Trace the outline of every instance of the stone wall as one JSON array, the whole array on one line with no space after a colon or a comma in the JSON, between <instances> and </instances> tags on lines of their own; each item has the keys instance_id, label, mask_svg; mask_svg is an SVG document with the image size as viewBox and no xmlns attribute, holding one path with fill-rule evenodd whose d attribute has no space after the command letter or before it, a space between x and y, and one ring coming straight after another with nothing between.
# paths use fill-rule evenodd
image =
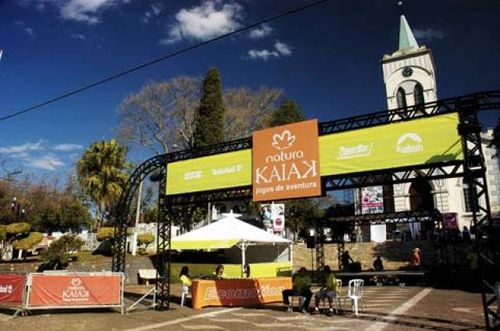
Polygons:
<instances>
[{"instance_id":1,"label":"stone wall","mask_svg":"<svg viewBox=\"0 0 500 331\"><path fill-rule=\"evenodd\" d=\"M377 255L381 257L386 270L396 270L408 266L410 262L412 249L416 247L421 248L423 255L423 265L432 265L434 258L434 249L432 243L428 241L408 241L404 242L396 241L388 241L383 243L368 242L358 243L346 243L345 248L349 253L353 260L361 262L362 270L368 270L372 268L373 262ZM294 270L303 266L310 270L312 265L311 260L315 261L316 255L314 249L308 249L304 243L294 245L293 250L293 260ZM325 244L325 263L335 270L339 269L338 263L337 244Z\"/></svg>"}]
</instances>

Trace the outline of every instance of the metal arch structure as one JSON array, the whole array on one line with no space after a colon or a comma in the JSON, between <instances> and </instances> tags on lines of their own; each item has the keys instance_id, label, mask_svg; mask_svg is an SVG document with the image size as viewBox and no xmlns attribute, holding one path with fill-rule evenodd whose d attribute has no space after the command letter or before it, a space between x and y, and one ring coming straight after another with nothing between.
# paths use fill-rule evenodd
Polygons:
<instances>
[{"instance_id":1,"label":"metal arch structure","mask_svg":"<svg viewBox=\"0 0 500 331\"><path fill-rule=\"evenodd\" d=\"M131 215L131 205L141 181L148 175L158 170L162 170L165 168L166 160L166 155L160 155L151 158L144 162L138 167L134 171L129 178L126 184L125 189L122 193L114 213L114 219L117 224L114 237L112 251L113 251L112 264L112 271L120 272L124 271L126 252L126 245L127 229L130 223Z\"/></svg>"},{"instance_id":2,"label":"metal arch structure","mask_svg":"<svg viewBox=\"0 0 500 331\"><path fill-rule=\"evenodd\" d=\"M491 216L485 174L484 158L482 154L480 139L481 126L477 117L477 111L496 109L500 109L500 91L488 91L432 102L421 105L374 113L321 123L319 127L319 136L333 133L359 129L442 114L455 112L459 114L459 133L462 138L462 144L464 151L464 160L426 164L361 173L322 177L323 192L335 190L375 185L389 185L411 181L417 178L429 180L457 177L464 177L466 182L473 188L472 193L474 208L473 219L477 232L477 250L482 271L483 294L483 304L487 328L500 331L500 320L498 312L493 307L498 301L498 295L490 295L496 289L491 280L499 279L498 271L500 250L498 244L496 228ZM203 149L180 151L155 157L145 162L134 171L120 200L116 216L118 227L116 231L112 265L113 271L123 271L125 266L126 230L129 223L129 210L138 185L143 176L159 169L165 175L168 162L177 161L251 148L253 141L249 138L238 140L211 146ZM228 189L169 196L165 195L165 176L163 176L159 199L158 251L162 265L159 269L160 308L168 307L168 300L170 279L169 274L165 268L169 268L170 232L170 220L165 217L167 208L177 205L187 205L201 202L248 199L252 197L252 186L247 186ZM418 215L410 215L414 220Z\"/></svg>"}]
</instances>

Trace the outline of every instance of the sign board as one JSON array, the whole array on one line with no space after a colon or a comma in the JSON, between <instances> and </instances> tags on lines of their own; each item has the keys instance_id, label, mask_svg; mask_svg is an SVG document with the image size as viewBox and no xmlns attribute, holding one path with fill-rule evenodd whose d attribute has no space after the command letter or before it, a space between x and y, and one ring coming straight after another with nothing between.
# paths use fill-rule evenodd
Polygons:
<instances>
[{"instance_id":1,"label":"sign board","mask_svg":"<svg viewBox=\"0 0 500 331\"><path fill-rule=\"evenodd\" d=\"M99 274L94 275L62 274L31 274L31 283L28 306L33 307L56 307L87 306L116 305L121 305L121 292L122 274L111 274L107 275Z\"/></svg>"},{"instance_id":2,"label":"sign board","mask_svg":"<svg viewBox=\"0 0 500 331\"><path fill-rule=\"evenodd\" d=\"M462 159L462 151L461 140L457 131L458 117L456 113L430 117L343 132L320 136L320 160L321 176L337 175L386 169L415 165L441 162Z\"/></svg>"},{"instance_id":3,"label":"sign board","mask_svg":"<svg viewBox=\"0 0 500 331\"><path fill-rule=\"evenodd\" d=\"M253 201L263 201L287 199L303 197L317 196L321 194L321 186L319 168L318 125L317 120L311 120L270 128L254 132L252 157L253 169Z\"/></svg>"},{"instance_id":4,"label":"sign board","mask_svg":"<svg viewBox=\"0 0 500 331\"><path fill-rule=\"evenodd\" d=\"M23 302L23 294L26 281L26 274L21 274L7 273L5 274L0 274L0 305L21 305Z\"/></svg>"},{"instance_id":5,"label":"sign board","mask_svg":"<svg viewBox=\"0 0 500 331\"><path fill-rule=\"evenodd\" d=\"M283 232L285 227L285 204L272 204L272 210L273 228L273 232L277 233L278 232Z\"/></svg>"},{"instance_id":6,"label":"sign board","mask_svg":"<svg viewBox=\"0 0 500 331\"><path fill-rule=\"evenodd\" d=\"M384 213L383 186L371 186L369 187L363 187L361 190L361 202L362 214Z\"/></svg>"},{"instance_id":7,"label":"sign board","mask_svg":"<svg viewBox=\"0 0 500 331\"><path fill-rule=\"evenodd\" d=\"M173 195L249 186L253 185L253 201L268 201L309 196L317 196L321 194L320 176L334 176L424 164L429 164L463 159L461 140L456 129L459 121L457 112L429 117L425 117L354 130L318 136L318 124L316 120L301 122L254 132L253 139L253 149L247 149L168 163L167 168L167 180L166 195Z\"/></svg>"},{"instance_id":8,"label":"sign board","mask_svg":"<svg viewBox=\"0 0 500 331\"><path fill-rule=\"evenodd\" d=\"M251 161L251 149L237 151L192 159L174 162L167 165L167 181L166 194L171 195L214 190L235 187L246 186L251 185L252 178Z\"/></svg>"}]
</instances>

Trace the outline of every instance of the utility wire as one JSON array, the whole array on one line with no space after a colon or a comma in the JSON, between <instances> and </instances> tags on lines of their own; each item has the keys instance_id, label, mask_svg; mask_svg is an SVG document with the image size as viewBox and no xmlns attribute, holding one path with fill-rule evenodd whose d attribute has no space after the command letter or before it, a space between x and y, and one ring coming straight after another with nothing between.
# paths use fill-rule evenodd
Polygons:
<instances>
[{"instance_id":1,"label":"utility wire","mask_svg":"<svg viewBox=\"0 0 500 331\"><path fill-rule=\"evenodd\" d=\"M0 117L0 122L35 110L44 106L48 105L77 94L92 88L127 75L166 60L190 51L240 33L246 31L250 30L262 24L271 22L296 13L312 8L329 1L330 0L319 0L293 9L265 19L216 37L170 53L131 68L112 75L97 81L88 84L48 100L18 111L12 113L6 116Z\"/></svg>"}]
</instances>

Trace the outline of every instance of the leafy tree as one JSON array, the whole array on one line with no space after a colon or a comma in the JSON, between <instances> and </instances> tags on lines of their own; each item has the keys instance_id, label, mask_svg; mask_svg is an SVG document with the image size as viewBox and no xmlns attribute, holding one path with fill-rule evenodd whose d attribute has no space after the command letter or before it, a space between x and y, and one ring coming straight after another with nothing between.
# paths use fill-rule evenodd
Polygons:
<instances>
[{"instance_id":1,"label":"leafy tree","mask_svg":"<svg viewBox=\"0 0 500 331\"><path fill-rule=\"evenodd\" d=\"M122 192L129 175L124 170L129 167L125 159L126 152L126 148L121 146L115 139L108 141L101 141L93 143L84 153L82 157L77 164L77 176L83 190L95 204L97 213L96 227L98 230L106 218L106 211L112 210L115 206Z\"/></svg>"},{"instance_id":2,"label":"leafy tree","mask_svg":"<svg viewBox=\"0 0 500 331\"><path fill-rule=\"evenodd\" d=\"M225 120L225 140L227 141L250 137L254 131L266 127L272 114L276 109L276 103L283 91L277 89L271 89L262 87L258 90L254 90L244 87L231 89L224 92L224 103L226 107Z\"/></svg>"},{"instance_id":3,"label":"leafy tree","mask_svg":"<svg viewBox=\"0 0 500 331\"><path fill-rule=\"evenodd\" d=\"M47 250L42 254L42 259L47 269L51 269L55 270L64 268L68 263L72 253L79 251L84 243L84 241L80 238L75 235L64 235L57 240L52 243Z\"/></svg>"},{"instance_id":4,"label":"leafy tree","mask_svg":"<svg viewBox=\"0 0 500 331\"><path fill-rule=\"evenodd\" d=\"M305 120L304 116L301 112L300 108L292 99L285 98L278 109L272 113L272 115L269 121L269 126L271 127L283 125L301 121Z\"/></svg>"},{"instance_id":5,"label":"leafy tree","mask_svg":"<svg viewBox=\"0 0 500 331\"><path fill-rule=\"evenodd\" d=\"M297 199L293 200L286 201L285 215L285 219L288 220L286 223L287 228L291 229L294 235L294 240L296 240L297 233L301 230L305 229L309 227L313 226L314 219L323 217L324 212L319 206L318 200L314 199Z\"/></svg>"},{"instance_id":6,"label":"leafy tree","mask_svg":"<svg viewBox=\"0 0 500 331\"><path fill-rule=\"evenodd\" d=\"M187 149L192 147L193 136L196 108L199 103L201 92L201 82L199 78L185 77L178 77L166 82L151 82L146 85L138 92L129 95L122 102L118 110L120 123L116 131L120 142L150 149L157 155L170 152L177 145Z\"/></svg>"},{"instance_id":7,"label":"leafy tree","mask_svg":"<svg viewBox=\"0 0 500 331\"><path fill-rule=\"evenodd\" d=\"M12 244L12 245L15 249L22 250L26 251L32 249L43 240L43 236L41 233L37 232L30 232L28 236L21 239L15 240ZM24 258L26 258L26 254L25 253Z\"/></svg>"},{"instance_id":8,"label":"leafy tree","mask_svg":"<svg viewBox=\"0 0 500 331\"><path fill-rule=\"evenodd\" d=\"M194 134L194 147L198 148L222 142L224 141L224 118L225 108L222 95L220 76L219 72L217 68L210 68L203 82L203 89L199 107L198 106L196 117L196 122Z\"/></svg>"}]
</instances>

